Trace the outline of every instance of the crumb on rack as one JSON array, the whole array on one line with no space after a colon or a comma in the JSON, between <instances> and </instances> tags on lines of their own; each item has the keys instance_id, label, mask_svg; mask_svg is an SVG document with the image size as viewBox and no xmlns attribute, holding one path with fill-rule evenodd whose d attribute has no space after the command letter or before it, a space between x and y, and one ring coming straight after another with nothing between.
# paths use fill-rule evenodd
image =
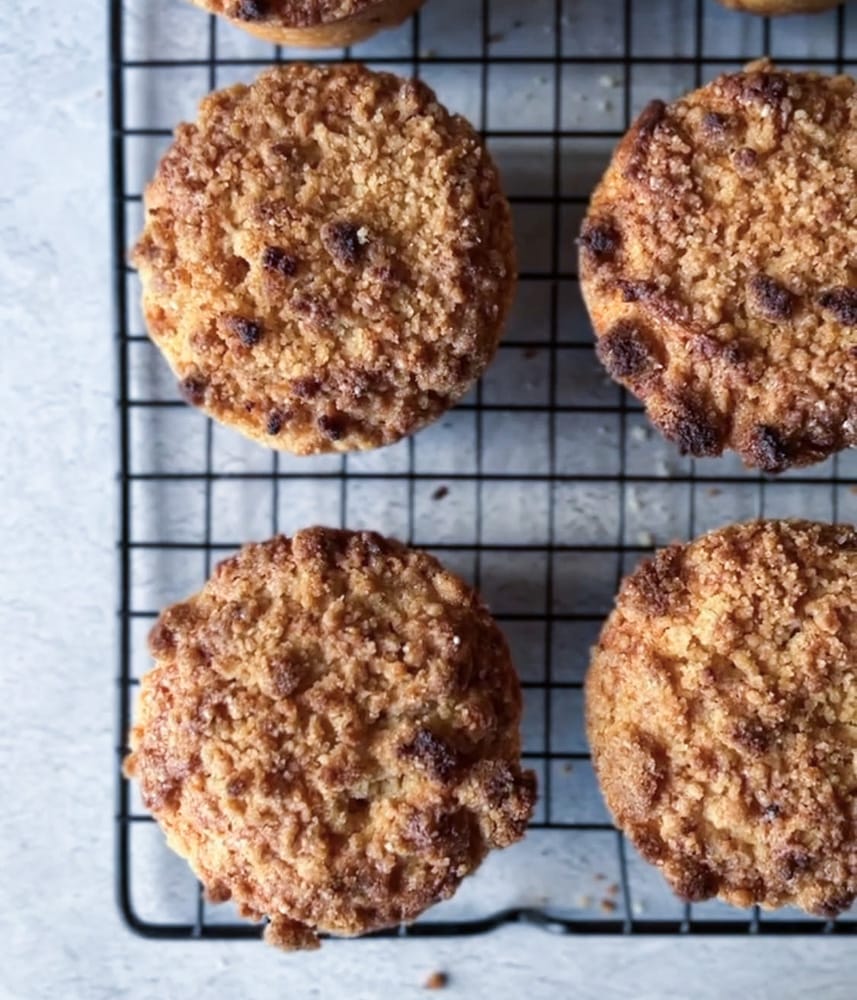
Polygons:
<instances>
[{"instance_id":1,"label":"crumb on rack","mask_svg":"<svg viewBox=\"0 0 857 1000\"><path fill-rule=\"evenodd\" d=\"M601 899L600 907L601 911L606 914L615 912L617 908L617 904L615 900L608 898Z\"/></svg>"},{"instance_id":2,"label":"crumb on rack","mask_svg":"<svg viewBox=\"0 0 857 1000\"><path fill-rule=\"evenodd\" d=\"M437 501L444 499L449 494L449 490L448 486L444 485L440 485L433 491L432 495L432 500Z\"/></svg>"}]
</instances>

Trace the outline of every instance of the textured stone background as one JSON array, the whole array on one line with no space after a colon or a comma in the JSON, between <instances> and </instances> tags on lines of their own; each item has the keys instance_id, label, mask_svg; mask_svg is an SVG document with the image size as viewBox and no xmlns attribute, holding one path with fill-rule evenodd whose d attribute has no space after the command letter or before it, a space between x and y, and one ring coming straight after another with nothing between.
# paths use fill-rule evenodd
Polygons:
<instances>
[{"instance_id":1,"label":"textured stone background","mask_svg":"<svg viewBox=\"0 0 857 1000\"><path fill-rule=\"evenodd\" d=\"M0 450L2 505L0 557L0 617L5 644L0 675L0 998L84 1000L99 998L423 997L422 982L436 968L451 974L445 997L524 997L798 997L811 991L830 1000L853 996L853 943L847 940L672 940L562 939L516 927L475 939L428 942L359 942L335 944L309 956L283 956L250 943L158 943L135 938L121 925L113 899L113 782L116 565L114 382L109 278L105 5L101 0L3 0L0 23L0 328L2 332Z\"/></svg>"}]
</instances>

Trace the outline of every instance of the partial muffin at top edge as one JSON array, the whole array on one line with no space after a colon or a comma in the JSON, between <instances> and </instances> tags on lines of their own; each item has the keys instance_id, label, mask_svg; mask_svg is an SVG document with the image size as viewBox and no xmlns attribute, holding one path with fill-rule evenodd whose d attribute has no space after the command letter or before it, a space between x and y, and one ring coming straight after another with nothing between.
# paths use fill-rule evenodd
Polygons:
<instances>
[{"instance_id":1,"label":"partial muffin at top edge","mask_svg":"<svg viewBox=\"0 0 857 1000\"><path fill-rule=\"evenodd\" d=\"M618 149L592 199L581 237L580 265L583 291L596 333L598 354L610 374L644 401L651 420L687 454L706 457L733 448L747 465L773 473L816 462L857 443L857 197L857 87L851 78L783 71L764 61L718 79L670 105L655 100L640 115Z\"/></svg>"},{"instance_id":2,"label":"partial muffin at top edge","mask_svg":"<svg viewBox=\"0 0 857 1000\"><path fill-rule=\"evenodd\" d=\"M586 684L587 726L595 769L607 803L617 822L648 861L658 866L679 896L694 902L716 896L736 905L795 906L828 918L849 907L857 895L857 840L854 836L857 766L857 532L854 528L801 521L760 521L721 528L686 545L673 545L646 562L626 579L594 652Z\"/></svg>"},{"instance_id":3,"label":"partial muffin at top edge","mask_svg":"<svg viewBox=\"0 0 857 1000\"><path fill-rule=\"evenodd\" d=\"M816 13L831 9L841 4L844 0L719 0L722 4L733 9L765 15L777 15L807 13Z\"/></svg>"},{"instance_id":4,"label":"partial muffin at top edge","mask_svg":"<svg viewBox=\"0 0 857 1000\"><path fill-rule=\"evenodd\" d=\"M496 170L479 136L463 118L446 112L426 85L356 65L318 66L295 64L266 71L250 86L237 85L205 98L196 123L181 125L145 194L145 229L132 254L143 288L143 309L149 331L181 381L184 396L212 416L268 446L301 454L369 448L391 443L431 422L461 397L494 356L517 280L511 216Z\"/></svg>"},{"instance_id":5,"label":"partial muffin at top edge","mask_svg":"<svg viewBox=\"0 0 857 1000\"><path fill-rule=\"evenodd\" d=\"M535 801L535 778L520 763L521 692L506 640L477 595L429 555L373 533L314 528L246 547L219 566L200 593L165 610L149 637L156 667L144 677L124 771L139 782L143 799L166 833L170 846L187 859L214 900L233 899L246 917L269 916L268 940L285 948L315 947L318 933L357 934L413 920L432 903L448 898L491 849L508 846L523 836Z\"/></svg>"},{"instance_id":6,"label":"partial muffin at top edge","mask_svg":"<svg viewBox=\"0 0 857 1000\"><path fill-rule=\"evenodd\" d=\"M425 0L190 0L205 10L226 17L233 23L263 40L286 45L317 47L336 47L350 45L368 38L383 28L395 27L420 8Z\"/></svg>"}]
</instances>

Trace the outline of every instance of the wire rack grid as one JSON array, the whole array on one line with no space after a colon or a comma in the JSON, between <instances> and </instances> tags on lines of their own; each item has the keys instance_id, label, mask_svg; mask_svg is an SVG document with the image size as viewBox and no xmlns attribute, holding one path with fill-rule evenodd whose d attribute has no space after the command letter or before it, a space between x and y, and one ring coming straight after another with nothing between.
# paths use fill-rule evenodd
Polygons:
<instances>
[{"instance_id":1,"label":"wire rack grid","mask_svg":"<svg viewBox=\"0 0 857 1000\"><path fill-rule=\"evenodd\" d=\"M120 563L119 766L140 674L147 668L145 636L159 607L198 588L216 561L245 541L315 523L378 528L434 552L482 591L510 639L524 686L524 754L540 779L540 803L526 841L491 858L457 895L412 925L385 933L407 935L472 934L514 920L565 933L831 933L857 930L857 914L823 922L792 911L763 915L713 902L689 906L676 900L612 825L598 793L583 732L582 687L587 655L622 575L656 545L744 517L801 515L857 521L857 458L853 453L775 480L746 471L732 458L698 461L683 458L649 429L639 406L605 378L594 358L591 334L577 287L574 241L592 187L633 115L652 97L672 97L764 53L785 64L852 70L857 60L857 12L843 8L819 17L774 22L728 12L711 0L532 0L471 0L465 12L458 0L431 0L410 23L342 53L287 52L255 41L179 0L110 0L113 203L121 507ZM450 414L412 439L371 454L300 459L268 452L207 421L182 403L165 366L144 334L136 280L125 253L142 223L141 191L178 120L192 118L197 101L211 88L254 77L265 65L287 58L357 60L429 81L445 102L478 124L502 170L515 216L522 270L518 300L498 357L478 387ZM120 771L117 798L117 889L122 913L135 931L158 938L256 937L261 932L225 906L211 907L182 862L168 853L158 830Z\"/></svg>"}]
</instances>

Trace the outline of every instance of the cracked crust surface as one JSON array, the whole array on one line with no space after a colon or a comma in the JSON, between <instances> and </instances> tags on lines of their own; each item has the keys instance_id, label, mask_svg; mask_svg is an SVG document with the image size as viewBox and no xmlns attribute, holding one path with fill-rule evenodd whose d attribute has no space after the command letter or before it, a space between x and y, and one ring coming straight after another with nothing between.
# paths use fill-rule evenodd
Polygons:
<instances>
[{"instance_id":1,"label":"cracked crust surface","mask_svg":"<svg viewBox=\"0 0 857 1000\"><path fill-rule=\"evenodd\" d=\"M215 900L233 899L245 916L271 918L267 939L285 949L316 946L316 931L356 934L411 920L436 901L448 898L491 848L505 847L522 838L535 801L535 778L520 767L521 692L504 637L476 594L432 557L371 533L314 528L246 547L219 566L200 593L164 611L149 638L156 667L143 678L125 773L139 782L144 802Z\"/></svg>"},{"instance_id":2,"label":"cracked crust surface","mask_svg":"<svg viewBox=\"0 0 857 1000\"><path fill-rule=\"evenodd\" d=\"M678 895L692 901L718 896L736 905L799 906L811 913L830 917L850 906L857 895L857 530L800 521L760 521L723 528L686 545L671 545L627 577L594 652L587 683L587 726L596 770L609 809L648 861L659 866Z\"/></svg>"},{"instance_id":3,"label":"cracked crust surface","mask_svg":"<svg viewBox=\"0 0 857 1000\"><path fill-rule=\"evenodd\" d=\"M190 0L205 10L225 17L252 34L269 42L312 47L336 47L350 45L369 37L382 28L395 27L421 7L424 0Z\"/></svg>"},{"instance_id":4,"label":"cracked crust surface","mask_svg":"<svg viewBox=\"0 0 857 1000\"><path fill-rule=\"evenodd\" d=\"M294 64L265 71L252 86L238 85L205 98L196 125L182 125L145 194L146 226L133 254L143 287L143 308L149 332L178 376L185 399L261 443L300 454L370 448L394 442L435 419L462 396L494 356L516 281L511 215L494 166L478 135L465 120L442 109L427 86L355 65L329 67Z\"/></svg>"},{"instance_id":5,"label":"cracked crust surface","mask_svg":"<svg viewBox=\"0 0 857 1000\"><path fill-rule=\"evenodd\" d=\"M719 0L723 5L733 9L764 15L777 15L821 12L840 5L843 0Z\"/></svg>"},{"instance_id":6,"label":"cracked crust surface","mask_svg":"<svg viewBox=\"0 0 857 1000\"><path fill-rule=\"evenodd\" d=\"M734 449L747 465L773 473L819 461L857 442L857 87L851 78L787 72L762 62L717 80L669 106L655 100L644 110L620 145L592 200L581 236L581 281L597 337L597 353L610 374L644 401L650 418L683 452L702 457Z\"/></svg>"}]
</instances>

